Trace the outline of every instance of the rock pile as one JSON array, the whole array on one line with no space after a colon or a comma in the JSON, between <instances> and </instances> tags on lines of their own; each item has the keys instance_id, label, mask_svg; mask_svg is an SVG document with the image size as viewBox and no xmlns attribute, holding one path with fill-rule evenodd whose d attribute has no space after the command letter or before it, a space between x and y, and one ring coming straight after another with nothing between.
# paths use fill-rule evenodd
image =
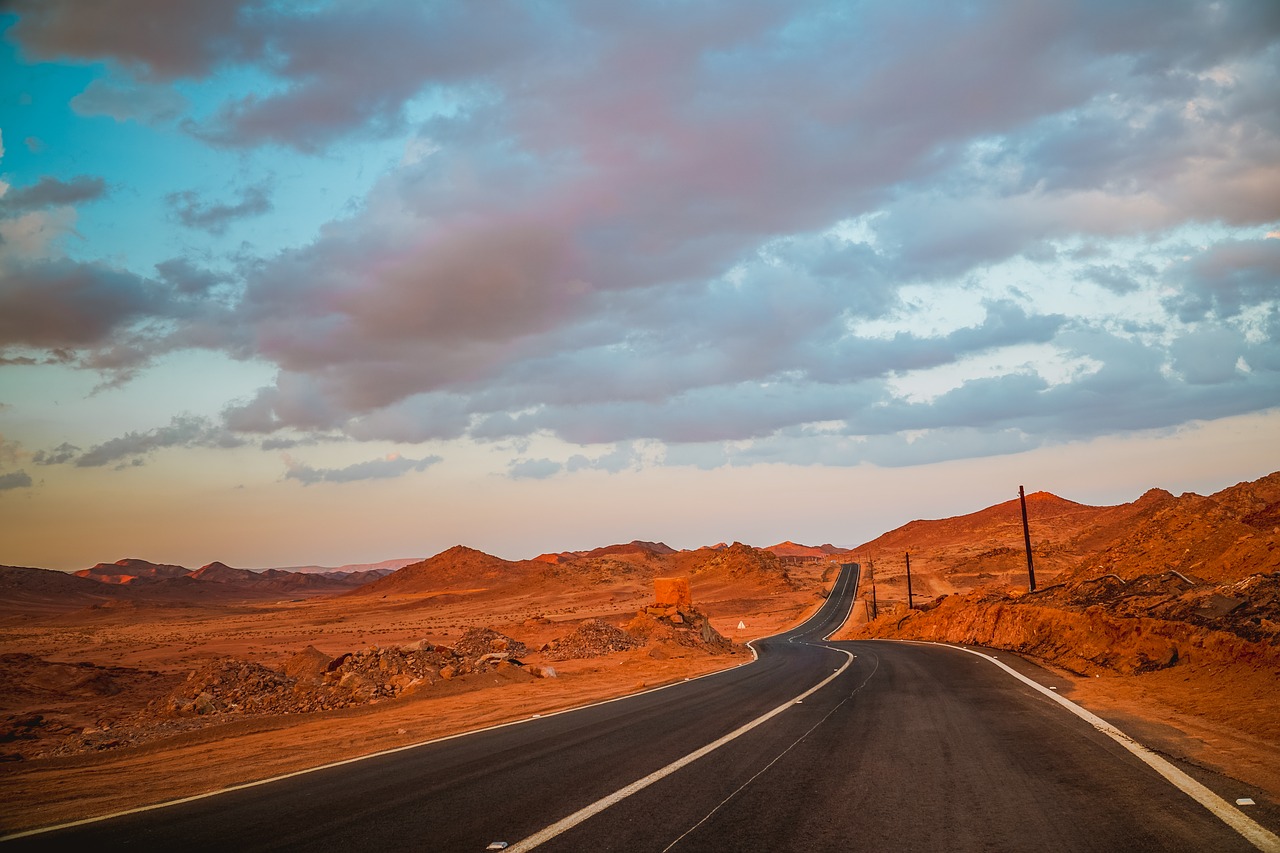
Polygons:
<instances>
[{"instance_id":1,"label":"rock pile","mask_svg":"<svg viewBox=\"0 0 1280 853\"><path fill-rule=\"evenodd\" d=\"M524 644L489 628L469 628L454 646L454 651L463 658L478 659L490 654L499 654L514 658L518 658L528 654L528 649Z\"/></svg>"},{"instance_id":2,"label":"rock pile","mask_svg":"<svg viewBox=\"0 0 1280 853\"><path fill-rule=\"evenodd\" d=\"M547 658L553 660L563 660L595 657L634 648L644 644L643 640L633 636L627 632L598 619L583 621L574 632L565 637L554 640L544 648Z\"/></svg>"},{"instance_id":3,"label":"rock pile","mask_svg":"<svg viewBox=\"0 0 1280 853\"><path fill-rule=\"evenodd\" d=\"M636 615L626 626L627 631L634 636L641 637L647 640L665 640L687 648L696 649L716 654L733 652L740 647L719 633L711 624L707 616L691 606L686 608L650 606Z\"/></svg>"},{"instance_id":4,"label":"rock pile","mask_svg":"<svg viewBox=\"0 0 1280 853\"><path fill-rule=\"evenodd\" d=\"M487 628L471 628L452 648L423 642L414 647L376 647L331 658L311 646L290 658L280 671L249 661L222 658L194 671L170 695L152 705L153 711L176 716L240 713L300 713L348 707L411 694L439 682L496 667L519 664L518 656L528 654L525 644Z\"/></svg>"}]
</instances>

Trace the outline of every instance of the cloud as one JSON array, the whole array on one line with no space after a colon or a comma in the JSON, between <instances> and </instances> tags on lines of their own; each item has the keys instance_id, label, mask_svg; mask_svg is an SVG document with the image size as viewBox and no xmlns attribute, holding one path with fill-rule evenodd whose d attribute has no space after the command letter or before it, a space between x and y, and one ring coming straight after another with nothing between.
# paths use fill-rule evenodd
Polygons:
<instances>
[{"instance_id":1,"label":"cloud","mask_svg":"<svg viewBox=\"0 0 1280 853\"><path fill-rule=\"evenodd\" d=\"M285 456L286 470L285 478L299 480L305 485L323 482L341 483L392 478L414 471L421 471L443 460L438 456L429 456L419 459L413 459L393 453L385 457L355 464L341 468L317 469Z\"/></svg>"},{"instance_id":2,"label":"cloud","mask_svg":"<svg viewBox=\"0 0 1280 853\"><path fill-rule=\"evenodd\" d=\"M153 124L176 120L188 107L187 99L173 89L161 86L132 83L119 83L103 79L94 79L82 92L71 99L69 103L73 111L78 115L87 117L106 116L118 122L135 121L145 124Z\"/></svg>"},{"instance_id":3,"label":"cloud","mask_svg":"<svg viewBox=\"0 0 1280 853\"><path fill-rule=\"evenodd\" d=\"M32 486L33 482L30 476L23 469L15 472L0 474L0 491L4 491L22 488L28 488Z\"/></svg>"},{"instance_id":4,"label":"cloud","mask_svg":"<svg viewBox=\"0 0 1280 853\"><path fill-rule=\"evenodd\" d=\"M545 458L538 459L522 459L512 462L509 467L509 475L514 479L546 479L562 471L564 467L561 463Z\"/></svg>"},{"instance_id":5,"label":"cloud","mask_svg":"<svg viewBox=\"0 0 1280 853\"><path fill-rule=\"evenodd\" d=\"M134 431L94 446L74 459L75 467L99 467L124 460L133 465L143 464L145 457L157 450L176 447L208 447L231 448L241 446L245 443L243 439L214 424L205 418L187 415L174 416L169 425L142 432ZM50 453L66 457L56 449Z\"/></svg>"},{"instance_id":6,"label":"cloud","mask_svg":"<svg viewBox=\"0 0 1280 853\"><path fill-rule=\"evenodd\" d=\"M133 323L161 317L172 317L182 312L169 292L128 271L111 268L101 264L57 260L14 265L0 272L0 347L23 346L42 348L93 346L103 344Z\"/></svg>"},{"instance_id":7,"label":"cloud","mask_svg":"<svg viewBox=\"0 0 1280 853\"><path fill-rule=\"evenodd\" d=\"M275 60L270 68L285 84L266 96L252 94L226 101L213 117L202 123L189 123L187 128L201 138L225 146L253 146L272 142L310 152L322 150L333 141L349 135L383 136L403 128L405 104L420 93L481 85L496 68L524 68L529 58L556 42L557 11L540 16L535 8L516 3L446 3L420 6L389 2L332 5L322 14L275 17L271 22L268 44Z\"/></svg>"},{"instance_id":8,"label":"cloud","mask_svg":"<svg viewBox=\"0 0 1280 853\"><path fill-rule=\"evenodd\" d=\"M195 296L204 295L219 285L234 281L231 275L200 268L186 258L173 258L155 264L155 268L161 279L179 294Z\"/></svg>"},{"instance_id":9,"label":"cloud","mask_svg":"<svg viewBox=\"0 0 1280 853\"><path fill-rule=\"evenodd\" d=\"M269 180L245 187L240 193L240 200L234 203L218 203L202 201L195 191L180 191L166 195L166 202L179 223L189 228L202 230L215 235L223 235L234 221L266 213L272 209Z\"/></svg>"},{"instance_id":10,"label":"cloud","mask_svg":"<svg viewBox=\"0 0 1280 853\"><path fill-rule=\"evenodd\" d=\"M1212 313L1220 317L1233 317L1246 308L1276 302L1280 297L1280 241L1261 239L1222 241L1178 264L1168 273L1167 279L1178 288L1168 301L1183 320L1201 319Z\"/></svg>"},{"instance_id":11,"label":"cloud","mask_svg":"<svg viewBox=\"0 0 1280 853\"><path fill-rule=\"evenodd\" d=\"M1275 398L1280 241L1250 239L1280 223L1280 122L1274 113L1280 17L1267 3L1142 2L1075 7L1007 2L870 6L717 1L678 9L647 4L361 4L195 6L116 0L101 7L168 28L164 45L146 29L74 15L67 2L19 3L11 35L29 56L68 56L109 66L72 104L81 112L154 122L181 109L169 81L213 79L185 129L211 144L242 149L247 164L274 146L338 159L347 140L401 136L368 193L306 242L225 263L191 254L158 262L153 279L99 264L30 257L0 280L0 345L71 349L78 365L125 374L168 347L203 346L276 366L276 380L227 406L222 426L280 449L305 435L411 442L549 437L583 446L663 441L670 464L832 459L913 460L1023 446L1264 408ZM175 222L216 235L272 209L271 184L257 181L218 202L189 189L166 197ZM517 458L514 477L643 464L619 450L601 457ZM51 220L27 219L23 243L44 251ZM41 184L9 193L35 217ZM314 483L342 472L298 465L296 479ZM924 400L901 389L946 373Z\"/></svg>"},{"instance_id":12,"label":"cloud","mask_svg":"<svg viewBox=\"0 0 1280 853\"><path fill-rule=\"evenodd\" d=\"M48 451L37 451L32 458L35 463L41 465L51 465L64 464L72 461L80 455L82 448L64 441L63 443Z\"/></svg>"},{"instance_id":13,"label":"cloud","mask_svg":"<svg viewBox=\"0 0 1280 853\"><path fill-rule=\"evenodd\" d=\"M8 441L0 434L0 465L8 466L15 465L21 453L21 447L20 442ZM5 410L0 407L0 411Z\"/></svg>"},{"instance_id":14,"label":"cloud","mask_svg":"<svg viewBox=\"0 0 1280 853\"><path fill-rule=\"evenodd\" d=\"M100 176L78 176L66 182L52 176L43 176L36 184L23 187L11 187L0 199L0 212L11 215L58 206L73 205L98 199L106 194L106 183Z\"/></svg>"},{"instance_id":15,"label":"cloud","mask_svg":"<svg viewBox=\"0 0 1280 853\"><path fill-rule=\"evenodd\" d=\"M73 59L84 61L110 60L157 80L204 76L229 60L255 56L261 47L262 37L250 22L258 2L233 0L212 3L201 0L105 0L86 5L73 0L9 0L8 9L19 16L7 34L30 56L42 60Z\"/></svg>"}]
</instances>

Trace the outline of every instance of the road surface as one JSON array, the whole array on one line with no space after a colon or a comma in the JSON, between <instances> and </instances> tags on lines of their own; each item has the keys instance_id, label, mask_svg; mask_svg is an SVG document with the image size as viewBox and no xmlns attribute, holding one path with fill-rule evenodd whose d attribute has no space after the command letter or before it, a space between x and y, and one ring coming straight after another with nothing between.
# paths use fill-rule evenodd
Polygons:
<instances>
[{"instance_id":1,"label":"road surface","mask_svg":"<svg viewBox=\"0 0 1280 853\"><path fill-rule=\"evenodd\" d=\"M11 840L3 848L53 850L411 850L480 851L504 841L510 851L800 851L1026 851L1249 851L1257 848L1106 735L981 657L948 647L882 642L829 643L821 639L842 624L856 593L857 569L846 569L822 609L801 627L756 643L758 662L637 696L305 774L191 802Z\"/></svg>"}]
</instances>

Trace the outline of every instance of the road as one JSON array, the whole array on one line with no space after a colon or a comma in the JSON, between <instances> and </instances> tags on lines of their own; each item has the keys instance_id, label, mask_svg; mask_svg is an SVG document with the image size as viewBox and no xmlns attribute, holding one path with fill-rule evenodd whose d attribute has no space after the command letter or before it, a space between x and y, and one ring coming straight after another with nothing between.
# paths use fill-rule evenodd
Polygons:
<instances>
[{"instance_id":1,"label":"road","mask_svg":"<svg viewBox=\"0 0 1280 853\"><path fill-rule=\"evenodd\" d=\"M758 662L644 694L189 802L9 841L4 849L259 850L415 850L482 851L493 842L508 842L510 850L572 851L1079 850L1251 851L1257 848L1104 734L981 657L947 647L881 642L828 643L821 640L845 619L856 591L857 569L844 571L823 608L801 627L756 643Z\"/></svg>"}]
</instances>

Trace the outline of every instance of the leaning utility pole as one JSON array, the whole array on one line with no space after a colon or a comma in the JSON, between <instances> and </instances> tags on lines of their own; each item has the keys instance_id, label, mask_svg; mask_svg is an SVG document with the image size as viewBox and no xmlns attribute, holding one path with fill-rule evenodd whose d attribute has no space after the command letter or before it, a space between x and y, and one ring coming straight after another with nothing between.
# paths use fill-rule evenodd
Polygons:
<instances>
[{"instance_id":1,"label":"leaning utility pole","mask_svg":"<svg viewBox=\"0 0 1280 853\"><path fill-rule=\"evenodd\" d=\"M906 575L908 596L909 606L909 610L914 610L910 569L910 556L908 551L906 554Z\"/></svg>"},{"instance_id":2,"label":"leaning utility pole","mask_svg":"<svg viewBox=\"0 0 1280 853\"><path fill-rule=\"evenodd\" d=\"M1030 592L1035 592L1036 586L1033 563L1032 549L1030 537L1024 489L1020 484L1019 489L1025 549L1028 569Z\"/></svg>"}]
</instances>

